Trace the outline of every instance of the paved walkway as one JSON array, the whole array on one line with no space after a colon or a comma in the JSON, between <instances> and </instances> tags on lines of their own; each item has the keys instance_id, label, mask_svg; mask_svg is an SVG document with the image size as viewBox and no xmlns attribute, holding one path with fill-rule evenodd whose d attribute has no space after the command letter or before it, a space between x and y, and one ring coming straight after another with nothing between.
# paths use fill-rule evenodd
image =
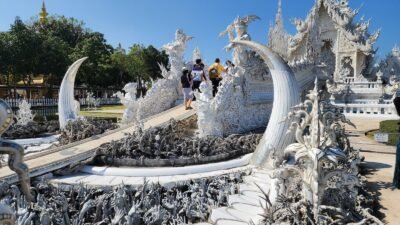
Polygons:
<instances>
[{"instance_id":1,"label":"paved walkway","mask_svg":"<svg viewBox=\"0 0 400 225\"><path fill-rule=\"evenodd\" d=\"M357 127L357 129L346 127L350 137L351 145L357 149L361 149L361 155L365 157L365 166L368 172L367 176L367 184L370 190L376 193L377 197L379 197L379 212L385 223L391 225L400 225L400 190L392 189L392 181L394 172L395 158L395 154L396 150L394 146L390 146L378 143L363 134L368 131L379 129L379 123L382 119L349 118Z\"/></svg>"},{"instance_id":2,"label":"paved walkway","mask_svg":"<svg viewBox=\"0 0 400 225\"><path fill-rule=\"evenodd\" d=\"M113 140L118 140L124 137L126 133L132 133L132 128L130 125L129 127L123 128L104 136L98 136L92 137L80 144L41 156L30 159L26 161L27 164L30 169L30 176L38 176L69 165L73 165L80 161L90 158L93 155L94 149L105 143L109 142ZM185 110L183 106L178 106L147 119L144 124L145 129L153 126L159 126L168 122L172 117L178 120L183 119L195 114L195 110ZM11 183L17 182L17 175L7 167L0 168L0 179L5 180Z\"/></svg>"},{"instance_id":3,"label":"paved walkway","mask_svg":"<svg viewBox=\"0 0 400 225\"><path fill-rule=\"evenodd\" d=\"M368 172L367 176L367 183L369 190L375 192L379 200L380 205L379 212L385 223L391 225L400 225L400 189L393 189L392 184L393 175L394 173L395 155L391 154L374 153L366 152L362 152L362 154L365 158L365 161Z\"/></svg>"}]
</instances>

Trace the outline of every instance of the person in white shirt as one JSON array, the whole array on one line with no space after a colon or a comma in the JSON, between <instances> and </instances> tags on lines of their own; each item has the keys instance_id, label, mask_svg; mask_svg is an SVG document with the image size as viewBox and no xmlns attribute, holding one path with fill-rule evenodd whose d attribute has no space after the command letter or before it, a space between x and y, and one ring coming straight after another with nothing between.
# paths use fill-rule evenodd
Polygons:
<instances>
[{"instance_id":1,"label":"person in white shirt","mask_svg":"<svg viewBox=\"0 0 400 225\"><path fill-rule=\"evenodd\" d=\"M74 97L74 112L76 117L79 117L80 108L80 104L79 97L80 96L76 95Z\"/></svg>"},{"instance_id":2,"label":"person in white shirt","mask_svg":"<svg viewBox=\"0 0 400 225\"><path fill-rule=\"evenodd\" d=\"M193 66L191 74L192 74L193 78L193 83L192 90L195 91L197 91L196 90L200 92L200 90L199 88L202 81L207 79L204 70L204 64L203 64L201 59L196 59L196 64L194 65ZM195 98L192 100L195 101Z\"/></svg>"}]
</instances>

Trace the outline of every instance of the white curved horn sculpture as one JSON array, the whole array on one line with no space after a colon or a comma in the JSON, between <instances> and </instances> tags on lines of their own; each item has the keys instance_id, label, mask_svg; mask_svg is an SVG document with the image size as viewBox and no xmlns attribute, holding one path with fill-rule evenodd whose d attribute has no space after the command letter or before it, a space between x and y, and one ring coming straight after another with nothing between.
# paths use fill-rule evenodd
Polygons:
<instances>
[{"instance_id":1,"label":"white curved horn sculpture","mask_svg":"<svg viewBox=\"0 0 400 225\"><path fill-rule=\"evenodd\" d=\"M291 69L283 59L269 48L261 44L250 41L238 40L236 41L232 41L233 44L238 44L255 50L263 59L269 68L272 76L274 91L274 96L272 112L267 128L250 162L252 164L256 166L268 167L272 166L271 153L274 152L276 157L281 157L285 148L295 140L293 134L286 134L291 122L283 119L290 113L292 107L300 103L299 90L295 77Z\"/></svg>"},{"instance_id":2,"label":"white curved horn sculpture","mask_svg":"<svg viewBox=\"0 0 400 225\"><path fill-rule=\"evenodd\" d=\"M59 121L60 125L60 129L65 128L67 121L76 119L77 116L74 111L75 104L74 103L74 86L76 75L78 70L81 65L88 57L85 57L78 60L71 65L67 71L62 81L59 92L58 107Z\"/></svg>"}]
</instances>

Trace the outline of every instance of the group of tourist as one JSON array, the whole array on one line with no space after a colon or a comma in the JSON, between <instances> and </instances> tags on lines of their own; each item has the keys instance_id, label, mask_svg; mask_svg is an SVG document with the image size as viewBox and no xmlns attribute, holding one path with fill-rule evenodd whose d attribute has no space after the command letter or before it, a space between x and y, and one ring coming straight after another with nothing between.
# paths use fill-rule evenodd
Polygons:
<instances>
[{"instance_id":1,"label":"group of tourist","mask_svg":"<svg viewBox=\"0 0 400 225\"><path fill-rule=\"evenodd\" d=\"M213 98L217 94L220 83L222 79L222 75L227 72L229 68L234 67L234 64L228 60L225 67L220 63L220 59L216 58L213 64L209 67L207 71L203 70L205 66L201 59L196 59L193 66L190 71L186 66L182 70L182 74L181 79L182 89L184 97L184 101L185 109L188 110L192 109L191 105L192 101L196 100L193 93L196 91L200 92L200 84L203 82L211 82L213 91Z\"/></svg>"}]
</instances>

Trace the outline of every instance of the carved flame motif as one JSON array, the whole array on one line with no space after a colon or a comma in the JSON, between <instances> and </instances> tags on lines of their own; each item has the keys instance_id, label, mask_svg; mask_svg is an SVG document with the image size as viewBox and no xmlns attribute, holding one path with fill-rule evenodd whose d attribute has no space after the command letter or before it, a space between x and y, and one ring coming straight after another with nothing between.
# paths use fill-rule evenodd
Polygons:
<instances>
[{"instance_id":1,"label":"carved flame motif","mask_svg":"<svg viewBox=\"0 0 400 225\"><path fill-rule=\"evenodd\" d=\"M307 96L307 100L293 108L293 111L286 117L293 121L288 132L295 134L297 142L288 146L285 150L286 162L276 161L276 165L281 165L280 169L275 172L278 179L283 179L278 176L283 173L301 177L304 200L312 204L315 221L319 221L320 211L324 207L323 202L324 193L329 189L339 189L347 190L355 196L358 194L354 187L359 183L357 175L358 171L356 164L359 160L358 153L354 154L345 135L341 124L347 124L355 126L340 113L340 109L326 102L320 101L319 97L318 84L316 80L314 89ZM284 190L279 186L280 193L283 194Z\"/></svg>"}]
</instances>

